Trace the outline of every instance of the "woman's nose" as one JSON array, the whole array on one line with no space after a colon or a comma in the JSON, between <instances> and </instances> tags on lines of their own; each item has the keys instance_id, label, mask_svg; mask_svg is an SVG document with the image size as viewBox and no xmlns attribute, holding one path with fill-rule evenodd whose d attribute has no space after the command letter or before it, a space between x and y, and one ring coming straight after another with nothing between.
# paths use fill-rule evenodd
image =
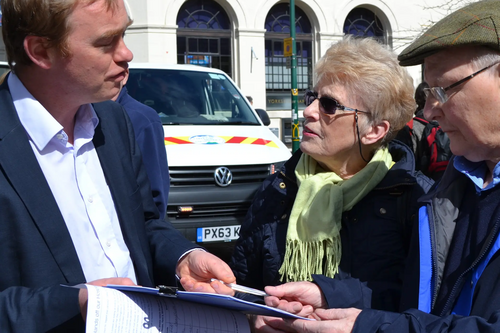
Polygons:
<instances>
[{"instance_id":1,"label":"woman's nose","mask_svg":"<svg viewBox=\"0 0 500 333\"><path fill-rule=\"evenodd\" d=\"M305 108L303 112L304 118L317 118L317 117L319 114L319 107L320 107L319 103L319 99L315 99L310 105Z\"/></svg>"}]
</instances>

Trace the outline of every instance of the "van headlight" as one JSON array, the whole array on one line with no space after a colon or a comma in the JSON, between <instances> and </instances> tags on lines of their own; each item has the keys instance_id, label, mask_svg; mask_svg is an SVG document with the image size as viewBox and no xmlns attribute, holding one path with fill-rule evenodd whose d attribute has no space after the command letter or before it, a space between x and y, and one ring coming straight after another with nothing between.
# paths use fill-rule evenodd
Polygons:
<instances>
[{"instance_id":1,"label":"van headlight","mask_svg":"<svg viewBox=\"0 0 500 333\"><path fill-rule=\"evenodd\" d=\"M286 161L282 161L282 162L273 163L269 165L269 174L273 174L279 171L283 165L284 165Z\"/></svg>"}]
</instances>

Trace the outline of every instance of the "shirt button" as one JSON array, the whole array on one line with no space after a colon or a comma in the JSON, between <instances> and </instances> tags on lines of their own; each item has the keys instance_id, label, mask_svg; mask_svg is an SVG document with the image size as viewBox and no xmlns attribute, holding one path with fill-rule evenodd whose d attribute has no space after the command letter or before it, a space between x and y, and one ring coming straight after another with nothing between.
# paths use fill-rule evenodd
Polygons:
<instances>
[{"instance_id":1,"label":"shirt button","mask_svg":"<svg viewBox=\"0 0 500 333\"><path fill-rule=\"evenodd\" d=\"M385 208L380 208L380 210L379 210L381 214L386 214L387 212Z\"/></svg>"},{"instance_id":2,"label":"shirt button","mask_svg":"<svg viewBox=\"0 0 500 333\"><path fill-rule=\"evenodd\" d=\"M283 220L287 218L287 214L283 214L281 218Z\"/></svg>"},{"instance_id":3,"label":"shirt button","mask_svg":"<svg viewBox=\"0 0 500 333\"><path fill-rule=\"evenodd\" d=\"M93 203L93 197L88 197L88 201L89 203Z\"/></svg>"},{"instance_id":4,"label":"shirt button","mask_svg":"<svg viewBox=\"0 0 500 333\"><path fill-rule=\"evenodd\" d=\"M107 241L109 242L106 242L106 245L108 248L111 247L111 242Z\"/></svg>"}]
</instances>

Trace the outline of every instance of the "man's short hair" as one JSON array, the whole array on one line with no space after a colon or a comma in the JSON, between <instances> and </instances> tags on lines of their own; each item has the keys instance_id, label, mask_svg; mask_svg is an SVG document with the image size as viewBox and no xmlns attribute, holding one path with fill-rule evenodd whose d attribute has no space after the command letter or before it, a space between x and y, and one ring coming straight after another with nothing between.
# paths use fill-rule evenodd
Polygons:
<instances>
[{"instance_id":1,"label":"man's short hair","mask_svg":"<svg viewBox=\"0 0 500 333\"><path fill-rule=\"evenodd\" d=\"M422 64L425 58L445 49L463 46L485 46L496 51L500 51L500 43L499 39L500 31L500 0L484 0L475 2L452 13L439 21L426 31L402 52L398 57L399 61L402 66L409 66Z\"/></svg>"},{"instance_id":2,"label":"man's short hair","mask_svg":"<svg viewBox=\"0 0 500 333\"><path fill-rule=\"evenodd\" d=\"M27 55L24 49L24 41L27 36L32 35L46 38L46 48L54 47L60 51L63 56L67 57L71 55L68 48L67 41L67 37L70 31L70 25L68 19L76 6L80 4L87 5L101 0L1 0L2 18L2 33L9 63L12 69L17 65L28 65L32 63L31 59ZM117 0L104 0L108 10L113 8Z\"/></svg>"},{"instance_id":3,"label":"man's short hair","mask_svg":"<svg viewBox=\"0 0 500 333\"><path fill-rule=\"evenodd\" d=\"M396 135L413 116L416 105L413 97L414 93L413 81L406 69L398 65L396 54L372 38L356 38L349 36L331 46L317 63L315 68L316 78L315 87L320 83L333 83L343 86L349 94L364 105L371 114L372 124L377 124L385 120L391 124L389 132L381 143L386 143Z\"/></svg>"}]
</instances>

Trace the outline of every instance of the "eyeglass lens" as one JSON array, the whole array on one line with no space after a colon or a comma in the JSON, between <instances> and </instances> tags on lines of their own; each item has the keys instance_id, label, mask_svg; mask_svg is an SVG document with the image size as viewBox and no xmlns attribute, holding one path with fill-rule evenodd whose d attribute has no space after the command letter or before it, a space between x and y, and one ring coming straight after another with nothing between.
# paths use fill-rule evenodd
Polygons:
<instances>
[{"instance_id":1,"label":"eyeglass lens","mask_svg":"<svg viewBox=\"0 0 500 333\"><path fill-rule=\"evenodd\" d=\"M489 65L460 80L452 84L445 88L441 87L436 87L424 88L424 93L427 98L431 92L433 96L437 100L442 104L446 103L449 98L446 92L447 91L464 83L470 80L482 72L490 68L499 63L500 62L496 62Z\"/></svg>"},{"instance_id":2,"label":"eyeglass lens","mask_svg":"<svg viewBox=\"0 0 500 333\"><path fill-rule=\"evenodd\" d=\"M305 95L304 101L306 106L307 106L311 105L314 101L314 100L318 99L323 109L325 114L335 115L336 111L340 106L339 102L336 100L332 98L328 97L324 97L318 98L317 93L312 91L308 91Z\"/></svg>"},{"instance_id":3,"label":"eyeglass lens","mask_svg":"<svg viewBox=\"0 0 500 333\"><path fill-rule=\"evenodd\" d=\"M433 87L429 88L424 88L424 93L426 96L427 99L431 93L435 99L442 104L444 104L448 99L448 97L445 91L442 87Z\"/></svg>"}]
</instances>

